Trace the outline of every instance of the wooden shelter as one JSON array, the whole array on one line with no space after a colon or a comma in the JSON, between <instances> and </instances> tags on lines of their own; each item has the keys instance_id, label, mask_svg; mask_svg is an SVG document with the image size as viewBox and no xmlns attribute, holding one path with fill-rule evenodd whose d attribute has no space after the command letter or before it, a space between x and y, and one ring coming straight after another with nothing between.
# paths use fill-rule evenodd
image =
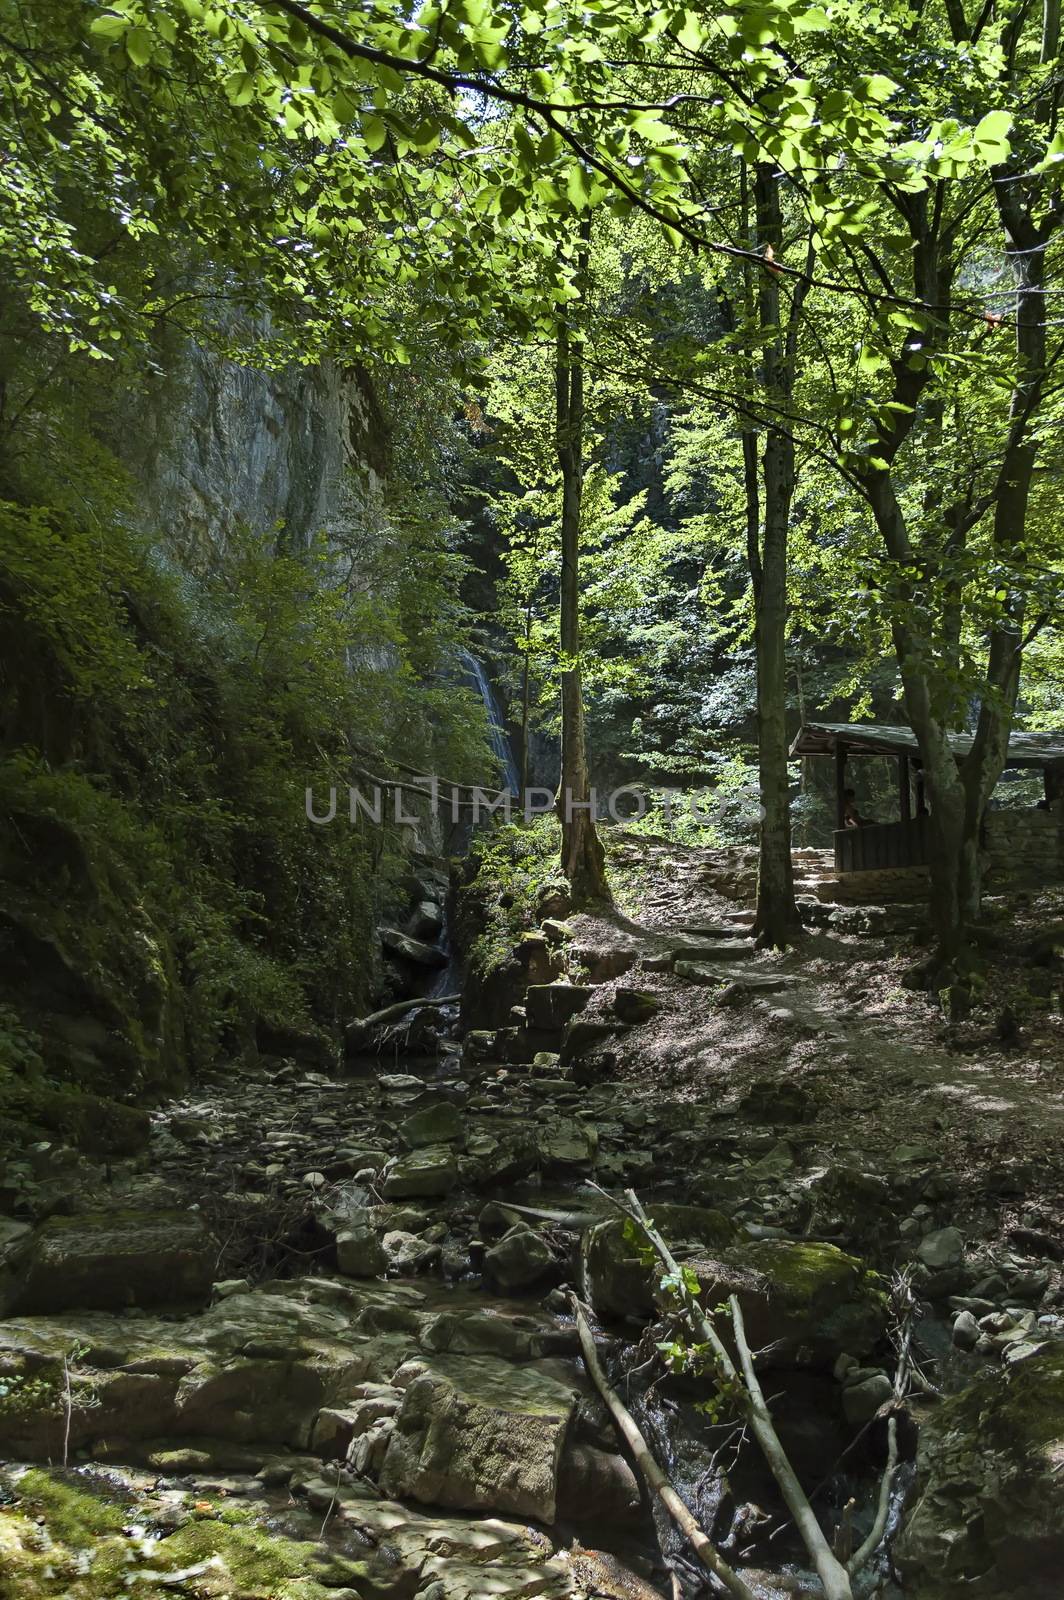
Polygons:
<instances>
[{"instance_id":1,"label":"wooden shelter","mask_svg":"<svg viewBox=\"0 0 1064 1600\"><path fill-rule=\"evenodd\" d=\"M894 725L807 723L801 727L790 748L790 756L833 756L835 764L836 824L834 835L835 868L842 873L928 865L930 857L930 829L918 743L911 727ZM886 756L897 761L899 821L846 827L846 768L850 756ZM1064 730L1042 733L1014 733L1010 739L1005 767L1042 770L1046 802L1050 805L1064 798ZM948 735L951 749L960 763L972 748L973 736L965 734Z\"/></svg>"}]
</instances>

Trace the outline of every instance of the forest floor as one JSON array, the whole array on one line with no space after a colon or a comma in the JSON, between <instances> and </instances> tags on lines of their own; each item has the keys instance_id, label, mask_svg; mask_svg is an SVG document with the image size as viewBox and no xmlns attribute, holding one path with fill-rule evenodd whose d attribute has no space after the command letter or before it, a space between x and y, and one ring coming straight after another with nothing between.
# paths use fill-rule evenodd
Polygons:
<instances>
[{"instance_id":1,"label":"forest floor","mask_svg":"<svg viewBox=\"0 0 1064 1600\"><path fill-rule=\"evenodd\" d=\"M828 927L808 927L787 954L746 952L731 967L739 990L726 994L712 981L696 985L670 972L639 973L639 986L654 993L662 1005L650 1028L632 1030L611 1046L617 1075L639 1094L715 1099L721 1115L736 1113L752 1082L779 1078L808 1097L796 1119L793 1095L780 1120L806 1122L823 1152L858 1165L912 1151L956 1175L959 1200L985 1201L980 1227L1004 1240L1015 1226L1044 1227L1061 1238L1064 1202L1064 890L993 897L987 902L988 950L982 986L969 1017L952 1023L936 997L905 987L905 975L924 952L928 937L926 911L921 905L897 905L868 912L858 905L826 906ZM670 845L633 840L623 851L629 871L622 878L620 937L637 946L641 927L650 946L683 932L696 946L699 927L740 930L735 854ZM583 915L571 919L577 947L617 944L618 922ZM778 977L787 987L759 997L754 986ZM716 962L706 944L710 976Z\"/></svg>"}]
</instances>

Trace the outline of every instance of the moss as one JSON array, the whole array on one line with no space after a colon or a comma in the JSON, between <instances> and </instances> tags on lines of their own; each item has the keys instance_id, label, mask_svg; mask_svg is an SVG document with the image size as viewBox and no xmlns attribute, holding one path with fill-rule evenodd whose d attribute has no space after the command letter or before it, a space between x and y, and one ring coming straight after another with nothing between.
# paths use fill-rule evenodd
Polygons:
<instances>
[{"instance_id":1,"label":"moss","mask_svg":"<svg viewBox=\"0 0 1064 1600\"><path fill-rule=\"evenodd\" d=\"M159 1600L175 1591L168 1575L197 1568L181 1585L181 1592L200 1600L218 1600L238 1594L242 1600L328 1600L339 1586L357 1590L370 1571L366 1563L344 1557L320 1545L286 1538L254 1524L251 1507L224 1507L219 1514L195 1518L147 1548L135 1537L122 1533L144 1515L132 1495L108 1487L105 1480L76 1473L51 1473L41 1469L24 1473L10 1483L13 1503L0 1509L0 1600L110 1600L129 1591L131 1574L138 1574L135 1592L143 1600Z\"/></svg>"}]
</instances>

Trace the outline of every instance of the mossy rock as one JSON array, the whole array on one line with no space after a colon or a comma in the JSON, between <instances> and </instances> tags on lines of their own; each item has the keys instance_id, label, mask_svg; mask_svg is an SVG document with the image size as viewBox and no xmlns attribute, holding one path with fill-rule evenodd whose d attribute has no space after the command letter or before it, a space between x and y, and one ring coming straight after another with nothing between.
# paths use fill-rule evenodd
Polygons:
<instances>
[{"instance_id":1,"label":"mossy rock","mask_svg":"<svg viewBox=\"0 0 1064 1600\"><path fill-rule=\"evenodd\" d=\"M5 1124L4 1137L12 1142L30 1142L42 1132L58 1136L89 1154L104 1158L119 1158L136 1154L145 1148L150 1134L150 1118L146 1110L105 1096L86 1092L71 1086L13 1078L0 1078L0 1116Z\"/></svg>"},{"instance_id":2,"label":"mossy rock","mask_svg":"<svg viewBox=\"0 0 1064 1600\"><path fill-rule=\"evenodd\" d=\"M745 1240L721 1213L696 1207L664 1205L653 1208L653 1220L674 1253L699 1278L702 1304L711 1310L735 1294L741 1307L751 1348L764 1351L763 1365L830 1365L841 1352L862 1356L870 1353L885 1329L886 1307L878 1280L860 1261L829 1244L778 1240ZM660 1280L664 1272L658 1262L646 1263L618 1220L598 1225L592 1232L587 1251L588 1292L600 1315L647 1320L661 1302ZM721 1334L727 1336L727 1318L721 1317Z\"/></svg>"},{"instance_id":3,"label":"mossy rock","mask_svg":"<svg viewBox=\"0 0 1064 1600\"><path fill-rule=\"evenodd\" d=\"M587 1293L598 1315L648 1320L655 1310L655 1287L663 1272L658 1262L646 1259L646 1247L632 1242L630 1227L621 1218L614 1218L596 1225L589 1234L585 1256ZM652 1207L651 1216L656 1226L673 1250L686 1256L692 1248L730 1245L736 1238L736 1228L721 1212L708 1208L669 1203Z\"/></svg>"},{"instance_id":4,"label":"mossy rock","mask_svg":"<svg viewBox=\"0 0 1064 1600\"><path fill-rule=\"evenodd\" d=\"M918 1452L916 1500L894 1552L898 1567L919 1600L1048 1600L1059 1600L1064 1562L1064 1495L1061 1491L1061 1465L1064 1460L1064 1345L1055 1344L1002 1371L987 1371L966 1389L936 1407L922 1428Z\"/></svg>"},{"instance_id":5,"label":"mossy rock","mask_svg":"<svg viewBox=\"0 0 1064 1600\"><path fill-rule=\"evenodd\" d=\"M0 1600L109 1600L128 1591L134 1574L137 1592L147 1597L174 1593L176 1573L189 1574L178 1588L203 1600L329 1600L405 1600L417 1586L417 1573L398 1568L385 1558L352 1559L324 1544L289 1538L256 1524L247 1508L215 1508L210 1515L194 1517L154 1545L149 1554L122 1532L136 1517L132 1496L107 1491L101 1480L86 1480L75 1474L35 1470L12 1478L7 1488L12 1501L0 1521Z\"/></svg>"}]
</instances>

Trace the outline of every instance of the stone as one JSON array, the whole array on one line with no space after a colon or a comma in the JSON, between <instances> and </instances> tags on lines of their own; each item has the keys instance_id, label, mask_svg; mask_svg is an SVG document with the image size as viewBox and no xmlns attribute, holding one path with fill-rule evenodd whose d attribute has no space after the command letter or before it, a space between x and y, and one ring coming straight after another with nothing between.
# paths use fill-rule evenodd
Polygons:
<instances>
[{"instance_id":1,"label":"stone","mask_svg":"<svg viewBox=\"0 0 1064 1600\"><path fill-rule=\"evenodd\" d=\"M585 1008L593 993L589 986L557 982L549 984L530 985L526 991L525 1004L529 1026L549 1031L561 1030L579 1012Z\"/></svg>"},{"instance_id":2,"label":"stone","mask_svg":"<svg viewBox=\"0 0 1064 1600\"><path fill-rule=\"evenodd\" d=\"M380 935L382 946L388 954L418 966L439 968L447 965L448 958L445 952L436 945L431 945L393 928L381 928Z\"/></svg>"},{"instance_id":3,"label":"stone","mask_svg":"<svg viewBox=\"0 0 1064 1600\"><path fill-rule=\"evenodd\" d=\"M572 906L571 894L568 883L562 882L544 884L537 890L535 901L537 914L541 919L545 918L554 921L568 916Z\"/></svg>"},{"instance_id":4,"label":"stone","mask_svg":"<svg viewBox=\"0 0 1064 1600\"><path fill-rule=\"evenodd\" d=\"M558 918L548 917L542 921L541 930L543 935L550 945L559 945L575 937L575 931L569 923Z\"/></svg>"},{"instance_id":5,"label":"stone","mask_svg":"<svg viewBox=\"0 0 1064 1600\"><path fill-rule=\"evenodd\" d=\"M1064 1456L1064 1345L1057 1342L1003 1369L989 1369L959 1394L948 1397L926 1415L919 1439L914 1503L893 1552L908 1591L946 1596L963 1593L984 1600L1052 1600L1060 1593L1060 1575L1064 1567L1064 1496L1060 1492L1060 1464Z\"/></svg>"},{"instance_id":6,"label":"stone","mask_svg":"<svg viewBox=\"0 0 1064 1600\"><path fill-rule=\"evenodd\" d=\"M338 1233L335 1241L338 1269L343 1275L358 1278L373 1278L384 1274L388 1264L387 1252L375 1229L364 1222L344 1229Z\"/></svg>"},{"instance_id":7,"label":"stone","mask_svg":"<svg viewBox=\"0 0 1064 1600\"><path fill-rule=\"evenodd\" d=\"M754 947L751 939L720 939L712 943L680 945L674 948L672 953L674 966L681 962L686 963L715 962L730 962L748 959L754 955Z\"/></svg>"},{"instance_id":8,"label":"stone","mask_svg":"<svg viewBox=\"0 0 1064 1600\"><path fill-rule=\"evenodd\" d=\"M387 1199L441 1197L450 1193L457 1183L458 1171L455 1155L451 1147L438 1145L424 1147L393 1159L385 1169L381 1182L381 1191Z\"/></svg>"},{"instance_id":9,"label":"stone","mask_svg":"<svg viewBox=\"0 0 1064 1600\"><path fill-rule=\"evenodd\" d=\"M712 1308L736 1293L742 1309L751 1348L764 1350L764 1366L831 1366L842 1351L857 1356L871 1352L884 1329L886 1311L875 1277L859 1261L830 1244L784 1239L741 1240L733 1224L720 1213L692 1207L664 1205L654 1207L654 1220L679 1261L692 1269L701 1283L703 1303ZM654 1309L658 1268L643 1266L624 1237L621 1220L610 1220L590 1230L586 1259L588 1296L599 1315L646 1320Z\"/></svg>"},{"instance_id":10,"label":"stone","mask_svg":"<svg viewBox=\"0 0 1064 1600\"><path fill-rule=\"evenodd\" d=\"M980 1328L975 1316L970 1310L961 1310L953 1322L951 1333L952 1344L963 1351L970 1351L974 1349L980 1338Z\"/></svg>"},{"instance_id":11,"label":"stone","mask_svg":"<svg viewBox=\"0 0 1064 1600\"><path fill-rule=\"evenodd\" d=\"M202 1217L196 1212L110 1210L51 1217L21 1241L17 1263L5 1271L6 1284L0 1285L3 1314L63 1311L72 1307L103 1310L207 1299L211 1291L219 1248Z\"/></svg>"},{"instance_id":12,"label":"stone","mask_svg":"<svg viewBox=\"0 0 1064 1600\"><path fill-rule=\"evenodd\" d=\"M561 1464L560 1483L562 1504L580 1507L581 1521L629 1525L639 1517L641 1508L640 1486L628 1462L621 1455L581 1441L567 1445Z\"/></svg>"},{"instance_id":13,"label":"stone","mask_svg":"<svg viewBox=\"0 0 1064 1600\"><path fill-rule=\"evenodd\" d=\"M506 1233L498 1243L485 1252L484 1263L494 1280L503 1288L510 1289L527 1287L540 1280L553 1264L553 1253L543 1238L531 1228L519 1224Z\"/></svg>"},{"instance_id":14,"label":"stone","mask_svg":"<svg viewBox=\"0 0 1064 1600\"><path fill-rule=\"evenodd\" d=\"M537 1132L536 1137L540 1160L544 1168L590 1165L597 1147L597 1135L593 1127L572 1118L554 1118Z\"/></svg>"},{"instance_id":15,"label":"stone","mask_svg":"<svg viewBox=\"0 0 1064 1600\"><path fill-rule=\"evenodd\" d=\"M661 998L649 991L620 987L615 992L613 1003L613 1011L620 1021L626 1024L638 1024L649 1020L661 1010Z\"/></svg>"},{"instance_id":16,"label":"stone","mask_svg":"<svg viewBox=\"0 0 1064 1600\"><path fill-rule=\"evenodd\" d=\"M400 1274L414 1273L425 1270L439 1259L442 1250L438 1243L430 1242L412 1233L401 1230L393 1230L384 1234L382 1244L390 1267Z\"/></svg>"},{"instance_id":17,"label":"stone","mask_svg":"<svg viewBox=\"0 0 1064 1600\"><path fill-rule=\"evenodd\" d=\"M377 1081L382 1096L386 1099L401 1099L407 1096L423 1092L425 1087L423 1080L411 1074L381 1074Z\"/></svg>"},{"instance_id":18,"label":"stone","mask_svg":"<svg viewBox=\"0 0 1064 1600\"><path fill-rule=\"evenodd\" d=\"M890 1399L893 1392L891 1381L885 1374L875 1373L856 1383L848 1383L842 1394L843 1412L848 1423L855 1426L863 1424L871 1420L882 1406Z\"/></svg>"},{"instance_id":19,"label":"stone","mask_svg":"<svg viewBox=\"0 0 1064 1600\"><path fill-rule=\"evenodd\" d=\"M443 912L441 907L435 900L425 899L418 903L411 914L409 932L415 938L422 941L436 940L443 928Z\"/></svg>"},{"instance_id":20,"label":"stone","mask_svg":"<svg viewBox=\"0 0 1064 1600\"><path fill-rule=\"evenodd\" d=\"M798 1083L787 1079L761 1079L755 1081L740 1100L740 1112L753 1120L763 1122L797 1123L809 1120L817 1114L817 1103L813 1096Z\"/></svg>"},{"instance_id":21,"label":"stone","mask_svg":"<svg viewBox=\"0 0 1064 1600\"><path fill-rule=\"evenodd\" d=\"M561 1069L565 1070L588 1054L597 1045L613 1037L615 1033L615 1024L578 1018L569 1023L564 1030L559 1059Z\"/></svg>"},{"instance_id":22,"label":"stone","mask_svg":"<svg viewBox=\"0 0 1064 1600\"><path fill-rule=\"evenodd\" d=\"M918 1245L916 1253L918 1258L924 1265L933 1270L938 1270L957 1266L963 1258L964 1250L964 1238L955 1227L947 1227L927 1234Z\"/></svg>"},{"instance_id":23,"label":"stone","mask_svg":"<svg viewBox=\"0 0 1064 1600\"><path fill-rule=\"evenodd\" d=\"M397 1371L394 1381L405 1392L380 1473L380 1486L386 1494L453 1509L497 1511L532 1517L549 1526L557 1515L559 1466L575 1398L572 1383L535 1367L519 1367L485 1357L463 1356L459 1358L434 1357L431 1367L417 1361Z\"/></svg>"},{"instance_id":24,"label":"stone","mask_svg":"<svg viewBox=\"0 0 1064 1600\"><path fill-rule=\"evenodd\" d=\"M402 1123L399 1130L402 1140L408 1147L416 1149L432 1145L443 1145L462 1142L465 1134L465 1122L456 1105L452 1101L441 1100L433 1104L420 1108Z\"/></svg>"}]
</instances>

